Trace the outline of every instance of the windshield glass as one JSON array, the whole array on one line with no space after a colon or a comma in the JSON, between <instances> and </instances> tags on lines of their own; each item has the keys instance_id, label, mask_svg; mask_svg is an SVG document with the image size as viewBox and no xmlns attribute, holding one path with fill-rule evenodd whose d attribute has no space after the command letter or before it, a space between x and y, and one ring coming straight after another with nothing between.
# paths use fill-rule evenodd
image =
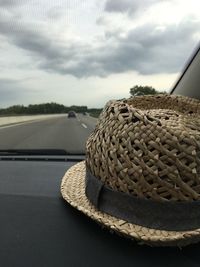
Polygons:
<instances>
[{"instance_id":1,"label":"windshield glass","mask_svg":"<svg viewBox=\"0 0 200 267\"><path fill-rule=\"evenodd\" d=\"M0 0L0 47L1 51L0 70L0 150L62 149L69 153L84 153L86 140L94 128L98 117L104 105L111 99L119 99L146 93L169 92L185 63L199 41L200 31L200 21L199 16L200 2L193 0L188 1L174 0L157 1L153 0L105 0L101 1L93 0L29 0Z\"/></svg>"}]
</instances>

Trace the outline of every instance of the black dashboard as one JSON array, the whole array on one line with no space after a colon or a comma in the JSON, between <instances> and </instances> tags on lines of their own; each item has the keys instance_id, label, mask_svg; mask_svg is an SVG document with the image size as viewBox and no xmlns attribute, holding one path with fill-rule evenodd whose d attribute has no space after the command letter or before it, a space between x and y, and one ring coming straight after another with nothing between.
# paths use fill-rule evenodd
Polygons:
<instances>
[{"instance_id":1,"label":"black dashboard","mask_svg":"<svg viewBox=\"0 0 200 267\"><path fill-rule=\"evenodd\" d=\"M178 248L161 248L142 246L128 239L123 238L102 228L97 224L87 217L67 204L62 198L60 192L60 184L63 176L67 169L77 162L72 160L68 161L51 160L50 162L41 158L23 160L19 158L14 160L4 159L0 161L0 266L13 267L17 266L21 267L26 266L71 266L75 267L88 266L164 266L199 266L200 258L200 245L192 245L182 249Z\"/></svg>"}]
</instances>

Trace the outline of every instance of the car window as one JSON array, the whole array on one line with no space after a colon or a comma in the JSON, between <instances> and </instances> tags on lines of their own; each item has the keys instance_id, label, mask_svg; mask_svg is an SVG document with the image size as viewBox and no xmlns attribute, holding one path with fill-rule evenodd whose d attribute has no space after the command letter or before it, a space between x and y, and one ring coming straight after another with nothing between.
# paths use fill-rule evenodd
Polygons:
<instances>
[{"instance_id":1,"label":"car window","mask_svg":"<svg viewBox=\"0 0 200 267\"><path fill-rule=\"evenodd\" d=\"M172 91L173 94L178 94L194 98L199 99L200 99L200 93L199 89L200 79L199 73L200 65L200 46L198 46L191 58L186 66L185 70L183 72L180 76L180 77L177 81Z\"/></svg>"},{"instance_id":2,"label":"car window","mask_svg":"<svg viewBox=\"0 0 200 267\"><path fill-rule=\"evenodd\" d=\"M40 1L32 0L0 0L0 144L0 151L6 151L13 150L17 151L25 149L30 151L35 150L39 151L48 150L71 154L84 154L86 140L94 129L99 115L106 102L112 99L121 99L140 94L170 92L173 84L180 74L187 60L199 41L200 33L200 25L199 14L200 2L193 0L188 1L174 0L146 0L142 1L136 0L44 0ZM191 85L191 79L188 79L187 86ZM181 94L182 88L176 91Z\"/></svg>"}]
</instances>

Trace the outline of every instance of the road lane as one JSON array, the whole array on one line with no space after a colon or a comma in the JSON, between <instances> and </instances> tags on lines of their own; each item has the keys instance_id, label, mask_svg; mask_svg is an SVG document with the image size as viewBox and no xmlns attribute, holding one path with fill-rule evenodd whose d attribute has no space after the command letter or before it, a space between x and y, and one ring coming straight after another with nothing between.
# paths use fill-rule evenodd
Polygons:
<instances>
[{"instance_id":1,"label":"road lane","mask_svg":"<svg viewBox=\"0 0 200 267\"><path fill-rule=\"evenodd\" d=\"M40 121L36 121L13 126L8 128L0 127L0 149L64 149L69 152L76 153L85 151L85 142L95 126L96 120L88 116L87 121L84 120L82 115L78 115L78 118L68 118L66 115L65 117L53 118ZM82 123L83 124L87 127L83 127Z\"/></svg>"},{"instance_id":2,"label":"road lane","mask_svg":"<svg viewBox=\"0 0 200 267\"><path fill-rule=\"evenodd\" d=\"M78 119L80 119L81 123L85 124L88 128L89 127L93 128L97 121L97 119L93 117L89 116L81 115L83 114L78 114Z\"/></svg>"}]
</instances>

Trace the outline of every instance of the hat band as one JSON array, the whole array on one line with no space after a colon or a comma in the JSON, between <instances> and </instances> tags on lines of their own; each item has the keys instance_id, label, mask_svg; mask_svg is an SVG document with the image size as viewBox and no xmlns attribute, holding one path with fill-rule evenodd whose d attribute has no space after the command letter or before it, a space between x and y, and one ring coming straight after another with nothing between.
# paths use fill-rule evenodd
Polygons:
<instances>
[{"instance_id":1,"label":"hat band","mask_svg":"<svg viewBox=\"0 0 200 267\"><path fill-rule=\"evenodd\" d=\"M85 184L86 182L85 192L87 197L96 208L100 211L128 222L138 225L150 228L162 230L181 231L192 230L200 228L200 201L182 201L178 202L172 201L161 201L161 202L149 199L141 198L136 197L126 193L115 191L103 184L100 179L91 174L90 170L86 166L86 175Z\"/></svg>"}]
</instances>

